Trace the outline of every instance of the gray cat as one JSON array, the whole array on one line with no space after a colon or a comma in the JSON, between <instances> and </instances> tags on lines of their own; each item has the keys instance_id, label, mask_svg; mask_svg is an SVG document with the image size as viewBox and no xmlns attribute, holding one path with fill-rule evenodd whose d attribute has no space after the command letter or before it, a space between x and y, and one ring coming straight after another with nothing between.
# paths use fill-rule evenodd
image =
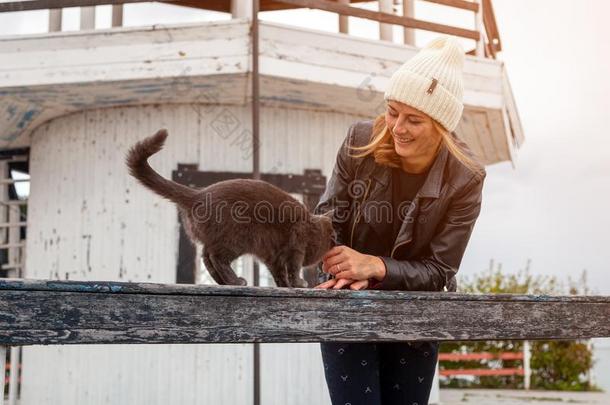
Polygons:
<instances>
[{"instance_id":1,"label":"gray cat","mask_svg":"<svg viewBox=\"0 0 610 405\"><path fill-rule=\"evenodd\" d=\"M231 266L231 262L244 254L252 254L268 267L278 287L308 287L307 282L300 277L301 267L317 264L328 250L333 247L336 235L332 225L332 211L321 215L312 215L306 206L279 188L261 180L241 179L222 181L200 189L191 188L164 178L154 171L146 161L149 157L161 150L168 134L164 128L154 135L136 143L127 153L126 161L130 174L151 190L176 204L187 234L193 243L203 243L202 256L206 267L215 281L222 285L247 285L246 280L236 275Z\"/></svg>"}]
</instances>

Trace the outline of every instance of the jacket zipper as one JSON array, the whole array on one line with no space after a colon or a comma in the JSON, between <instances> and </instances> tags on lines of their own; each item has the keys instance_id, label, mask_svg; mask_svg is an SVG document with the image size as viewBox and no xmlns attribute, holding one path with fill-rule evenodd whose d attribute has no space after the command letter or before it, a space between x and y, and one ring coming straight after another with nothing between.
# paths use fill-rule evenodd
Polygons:
<instances>
[{"instance_id":1,"label":"jacket zipper","mask_svg":"<svg viewBox=\"0 0 610 405\"><path fill-rule=\"evenodd\" d=\"M366 188L364 196L361 201L359 209L356 214L353 225L352 226L350 238L350 247L354 248L353 247L353 238L355 227L360 217L362 205L366 198L367 198L370 186L371 180L372 179L368 179L367 182L367 188Z\"/></svg>"}]
</instances>

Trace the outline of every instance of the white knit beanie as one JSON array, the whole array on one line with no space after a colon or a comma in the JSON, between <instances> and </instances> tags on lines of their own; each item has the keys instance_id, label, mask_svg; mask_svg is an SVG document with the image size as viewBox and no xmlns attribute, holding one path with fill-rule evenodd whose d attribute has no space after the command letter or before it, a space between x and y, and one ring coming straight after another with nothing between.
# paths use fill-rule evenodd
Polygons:
<instances>
[{"instance_id":1,"label":"white knit beanie","mask_svg":"<svg viewBox=\"0 0 610 405\"><path fill-rule=\"evenodd\" d=\"M464 50L456 38L452 36L444 35L436 38L419 51L416 55L399 67L390 78L389 83L384 95L384 100L393 100L401 102L413 107L435 119L449 131L453 131L457 126L462 114L463 81L462 72L464 61Z\"/></svg>"}]
</instances>

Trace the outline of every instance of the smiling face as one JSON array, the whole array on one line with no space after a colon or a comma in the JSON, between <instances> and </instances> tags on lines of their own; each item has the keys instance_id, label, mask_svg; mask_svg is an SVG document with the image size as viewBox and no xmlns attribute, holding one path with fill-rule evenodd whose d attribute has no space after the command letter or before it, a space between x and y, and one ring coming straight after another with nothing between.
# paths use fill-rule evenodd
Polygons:
<instances>
[{"instance_id":1,"label":"smiling face","mask_svg":"<svg viewBox=\"0 0 610 405\"><path fill-rule=\"evenodd\" d=\"M409 171L416 172L425 169L435 156L441 141L442 137L435 127L432 118L416 109L398 101L388 100L385 116L386 123L394 141L395 150L403 162L403 168Z\"/></svg>"}]
</instances>

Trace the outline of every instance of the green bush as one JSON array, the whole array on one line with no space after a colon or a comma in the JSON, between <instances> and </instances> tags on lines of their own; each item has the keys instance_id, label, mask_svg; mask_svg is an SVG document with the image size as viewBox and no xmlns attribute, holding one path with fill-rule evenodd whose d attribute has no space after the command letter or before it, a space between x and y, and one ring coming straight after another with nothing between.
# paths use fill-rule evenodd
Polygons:
<instances>
[{"instance_id":1,"label":"green bush","mask_svg":"<svg viewBox=\"0 0 610 405\"><path fill-rule=\"evenodd\" d=\"M593 365L592 358L592 354L587 344L574 341L536 341L532 343L532 358L530 364L532 369L531 386L538 389L579 391L585 391L595 389L590 384L587 378L585 377Z\"/></svg>"},{"instance_id":2,"label":"green bush","mask_svg":"<svg viewBox=\"0 0 610 405\"><path fill-rule=\"evenodd\" d=\"M530 341L531 353L530 367L531 371L530 388L535 389L583 391L600 390L589 382L589 374L593 364L592 353L587 340L553 340L547 341ZM470 279L466 277L459 279L458 292L495 294L500 293L563 295L585 295L591 293L586 285L586 270L584 270L579 280L575 282L568 278L568 287L561 285L555 276L534 276L529 274L530 260L524 270L520 270L517 274L503 274L501 265L495 266L492 260L488 270ZM441 379L441 387L462 388L508 388L517 389L524 388L524 376L455 376ZM464 341L442 342L439 349L441 353L516 352L523 352L523 340L505 341ZM522 360L484 360L455 362L441 361L439 365L441 369L511 368L522 367Z\"/></svg>"}]
</instances>

